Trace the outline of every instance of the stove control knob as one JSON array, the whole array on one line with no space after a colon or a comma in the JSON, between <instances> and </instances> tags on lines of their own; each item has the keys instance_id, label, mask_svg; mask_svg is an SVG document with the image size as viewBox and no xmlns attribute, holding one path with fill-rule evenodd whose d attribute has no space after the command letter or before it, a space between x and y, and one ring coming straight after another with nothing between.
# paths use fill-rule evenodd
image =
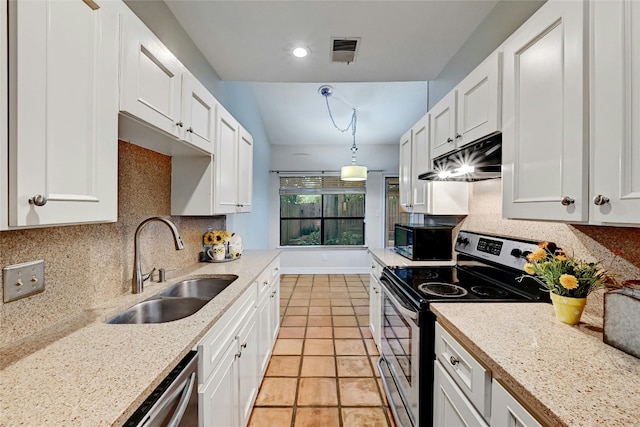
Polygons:
<instances>
[{"instance_id":1,"label":"stove control knob","mask_svg":"<svg viewBox=\"0 0 640 427\"><path fill-rule=\"evenodd\" d=\"M522 254L522 256L523 258L527 258L529 254L530 255L532 252L530 251L524 251Z\"/></svg>"},{"instance_id":2,"label":"stove control knob","mask_svg":"<svg viewBox=\"0 0 640 427\"><path fill-rule=\"evenodd\" d=\"M469 243L469 239L465 237L458 237L456 241L457 244L463 245L467 245Z\"/></svg>"},{"instance_id":3,"label":"stove control knob","mask_svg":"<svg viewBox=\"0 0 640 427\"><path fill-rule=\"evenodd\" d=\"M521 250L517 248L515 248L511 251L510 255L516 258L519 258L523 256L523 254Z\"/></svg>"}]
</instances>

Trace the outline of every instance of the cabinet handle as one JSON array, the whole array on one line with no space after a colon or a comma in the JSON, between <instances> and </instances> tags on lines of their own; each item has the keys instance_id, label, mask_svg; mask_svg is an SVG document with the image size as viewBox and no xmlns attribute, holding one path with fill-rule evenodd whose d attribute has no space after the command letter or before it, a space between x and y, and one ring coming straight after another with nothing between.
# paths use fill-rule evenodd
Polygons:
<instances>
[{"instance_id":1,"label":"cabinet handle","mask_svg":"<svg viewBox=\"0 0 640 427\"><path fill-rule=\"evenodd\" d=\"M240 358L241 358L242 351L241 353L241 351L235 354L235 358L239 359Z\"/></svg>"},{"instance_id":2,"label":"cabinet handle","mask_svg":"<svg viewBox=\"0 0 640 427\"><path fill-rule=\"evenodd\" d=\"M271 298L274 298L276 294L277 291L273 291L271 295Z\"/></svg>"},{"instance_id":3,"label":"cabinet handle","mask_svg":"<svg viewBox=\"0 0 640 427\"><path fill-rule=\"evenodd\" d=\"M268 281L264 281L263 284L265 286L266 286L270 283Z\"/></svg>"},{"instance_id":4,"label":"cabinet handle","mask_svg":"<svg viewBox=\"0 0 640 427\"><path fill-rule=\"evenodd\" d=\"M245 343L241 345L242 350L243 349L247 347L247 342L245 342Z\"/></svg>"},{"instance_id":5,"label":"cabinet handle","mask_svg":"<svg viewBox=\"0 0 640 427\"><path fill-rule=\"evenodd\" d=\"M448 143L452 143L453 141L453 139L449 137L446 142Z\"/></svg>"},{"instance_id":6,"label":"cabinet handle","mask_svg":"<svg viewBox=\"0 0 640 427\"><path fill-rule=\"evenodd\" d=\"M598 195L594 197L593 202L596 206L602 206L606 204L610 201L608 197L602 195Z\"/></svg>"},{"instance_id":7,"label":"cabinet handle","mask_svg":"<svg viewBox=\"0 0 640 427\"><path fill-rule=\"evenodd\" d=\"M181 127L183 127L183 123L182 121L178 121L177 123L176 121L176 126Z\"/></svg>"},{"instance_id":8,"label":"cabinet handle","mask_svg":"<svg viewBox=\"0 0 640 427\"><path fill-rule=\"evenodd\" d=\"M192 133L193 133L193 129L190 127L186 129L187 132Z\"/></svg>"},{"instance_id":9,"label":"cabinet handle","mask_svg":"<svg viewBox=\"0 0 640 427\"><path fill-rule=\"evenodd\" d=\"M575 200L572 198L568 196L566 196L562 198L561 203L564 206L569 206L575 203Z\"/></svg>"},{"instance_id":10,"label":"cabinet handle","mask_svg":"<svg viewBox=\"0 0 640 427\"><path fill-rule=\"evenodd\" d=\"M375 269L375 265L373 263L371 266L372 269Z\"/></svg>"},{"instance_id":11,"label":"cabinet handle","mask_svg":"<svg viewBox=\"0 0 640 427\"><path fill-rule=\"evenodd\" d=\"M455 366L456 365L460 362L459 359L453 356L450 356L449 362L450 360L451 365Z\"/></svg>"},{"instance_id":12,"label":"cabinet handle","mask_svg":"<svg viewBox=\"0 0 640 427\"><path fill-rule=\"evenodd\" d=\"M48 200L44 195L38 194L28 200L29 204L32 204L36 206L45 206Z\"/></svg>"},{"instance_id":13,"label":"cabinet handle","mask_svg":"<svg viewBox=\"0 0 640 427\"><path fill-rule=\"evenodd\" d=\"M462 138L462 135L458 133L457 132L455 138L458 139Z\"/></svg>"}]
</instances>

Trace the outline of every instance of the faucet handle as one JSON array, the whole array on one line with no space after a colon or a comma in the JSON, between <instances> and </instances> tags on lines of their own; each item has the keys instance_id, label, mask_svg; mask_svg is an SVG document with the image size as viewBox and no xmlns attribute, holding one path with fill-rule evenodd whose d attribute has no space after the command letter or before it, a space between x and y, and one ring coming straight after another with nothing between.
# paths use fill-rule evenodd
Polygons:
<instances>
[{"instance_id":1,"label":"faucet handle","mask_svg":"<svg viewBox=\"0 0 640 427\"><path fill-rule=\"evenodd\" d=\"M143 282L151 278L153 274L156 270L155 266L150 272L142 275L142 280Z\"/></svg>"}]
</instances>

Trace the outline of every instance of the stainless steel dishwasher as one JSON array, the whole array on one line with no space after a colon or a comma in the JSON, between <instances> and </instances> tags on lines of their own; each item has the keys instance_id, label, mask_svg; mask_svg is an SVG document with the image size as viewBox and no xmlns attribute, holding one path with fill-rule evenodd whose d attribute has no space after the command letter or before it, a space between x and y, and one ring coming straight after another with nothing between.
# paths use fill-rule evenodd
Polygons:
<instances>
[{"instance_id":1,"label":"stainless steel dishwasher","mask_svg":"<svg viewBox=\"0 0 640 427\"><path fill-rule=\"evenodd\" d=\"M197 351L190 351L168 375L125 423L124 427L194 427L198 425L198 414L197 377L198 355Z\"/></svg>"}]
</instances>

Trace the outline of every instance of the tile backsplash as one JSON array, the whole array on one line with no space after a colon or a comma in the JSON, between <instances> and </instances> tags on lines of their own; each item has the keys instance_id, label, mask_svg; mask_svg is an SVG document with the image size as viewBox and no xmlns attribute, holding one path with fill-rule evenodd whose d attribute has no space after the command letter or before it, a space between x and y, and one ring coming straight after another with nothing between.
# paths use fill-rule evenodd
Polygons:
<instances>
[{"instance_id":1,"label":"tile backsplash","mask_svg":"<svg viewBox=\"0 0 640 427\"><path fill-rule=\"evenodd\" d=\"M0 347L23 339L55 324L82 314L114 297L130 291L133 266L133 238L135 230L141 221L152 216L170 216L171 158L119 140L119 180L118 221L114 223L41 228L0 232L0 267L40 259L45 259L46 292L6 304L0 302ZM176 251L171 234L166 225L156 222L147 224L141 234L141 248L143 271L164 267L170 276L170 271L190 265L197 261L201 246L202 233L209 227L225 228L225 216L212 217L173 217L186 247L181 251Z\"/></svg>"},{"instance_id":2,"label":"tile backsplash","mask_svg":"<svg viewBox=\"0 0 640 427\"><path fill-rule=\"evenodd\" d=\"M587 261L599 261L620 283L625 280L640 278L640 251L636 250L640 243L640 228L576 225L553 222L514 220L506 220L502 218L501 208L502 204L501 179L479 181L472 184L470 195L469 214L461 226L461 229L539 241L553 241L564 249L568 254ZM603 291L591 294L585 312L602 318Z\"/></svg>"}]
</instances>

